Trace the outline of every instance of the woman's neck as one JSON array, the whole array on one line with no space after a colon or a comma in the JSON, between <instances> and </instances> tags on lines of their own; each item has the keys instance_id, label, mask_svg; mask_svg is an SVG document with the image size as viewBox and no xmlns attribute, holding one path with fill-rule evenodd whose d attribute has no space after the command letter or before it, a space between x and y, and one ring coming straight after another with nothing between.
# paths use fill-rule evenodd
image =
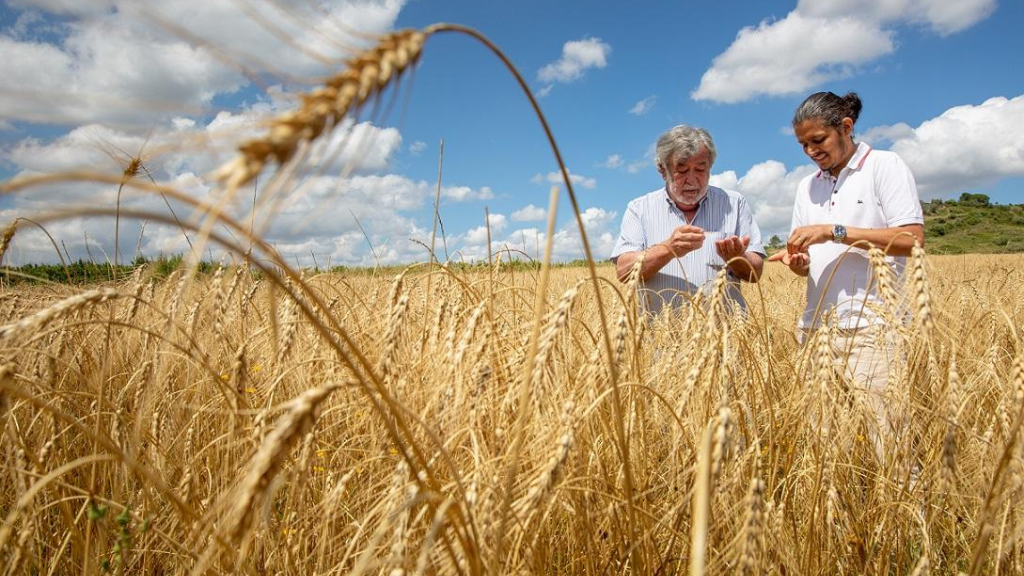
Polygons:
<instances>
[{"instance_id":1,"label":"woman's neck","mask_svg":"<svg viewBox=\"0 0 1024 576\"><path fill-rule=\"evenodd\" d=\"M856 152L857 148L857 144L851 138L848 142L848 148L843 155L841 161L836 163L833 167L829 169L830 174L836 179L842 171L848 164Z\"/></svg>"}]
</instances>

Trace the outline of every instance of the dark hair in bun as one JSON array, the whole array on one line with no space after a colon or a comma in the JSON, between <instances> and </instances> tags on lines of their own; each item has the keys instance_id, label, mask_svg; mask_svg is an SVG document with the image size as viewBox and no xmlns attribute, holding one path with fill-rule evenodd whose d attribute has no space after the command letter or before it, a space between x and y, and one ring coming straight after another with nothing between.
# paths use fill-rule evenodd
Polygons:
<instances>
[{"instance_id":1,"label":"dark hair in bun","mask_svg":"<svg viewBox=\"0 0 1024 576\"><path fill-rule=\"evenodd\" d=\"M797 109L792 121L793 127L807 120L818 120L826 127L838 128L841 124L843 118L848 117L856 123L863 106L861 99L856 93L852 91L841 97L831 92L818 92L807 97Z\"/></svg>"}]
</instances>

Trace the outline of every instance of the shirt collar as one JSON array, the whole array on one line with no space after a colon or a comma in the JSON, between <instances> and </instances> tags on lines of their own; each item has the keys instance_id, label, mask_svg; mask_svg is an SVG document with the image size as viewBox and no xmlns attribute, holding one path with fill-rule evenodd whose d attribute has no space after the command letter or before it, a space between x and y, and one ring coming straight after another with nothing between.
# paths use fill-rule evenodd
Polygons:
<instances>
[{"instance_id":1,"label":"shirt collar","mask_svg":"<svg viewBox=\"0 0 1024 576\"><path fill-rule=\"evenodd\" d=\"M854 170L858 170L863 167L864 162L872 150L872 147L866 143L860 141L855 152L848 162L844 169ZM824 170L819 170L816 176L820 178L828 177L831 178L831 174Z\"/></svg>"}]
</instances>

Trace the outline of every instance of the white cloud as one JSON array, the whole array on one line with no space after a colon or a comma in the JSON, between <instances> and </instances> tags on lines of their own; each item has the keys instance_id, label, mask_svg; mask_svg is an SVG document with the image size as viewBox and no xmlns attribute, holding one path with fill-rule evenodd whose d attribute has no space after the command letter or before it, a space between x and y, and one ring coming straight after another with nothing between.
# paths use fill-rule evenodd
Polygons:
<instances>
[{"instance_id":1,"label":"white cloud","mask_svg":"<svg viewBox=\"0 0 1024 576\"><path fill-rule=\"evenodd\" d=\"M530 180L534 183L538 183L564 184L564 179L561 172L560 171L550 172L545 175L538 173ZM592 189L596 187L597 183L596 179L576 174L569 172L570 181L575 185L588 189Z\"/></svg>"},{"instance_id":2,"label":"white cloud","mask_svg":"<svg viewBox=\"0 0 1024 576\"><path fill-rule=\"evenodd\" d=\"M898 123L894 125L874 127L870 128L857 139L866 142L875 146L882 142L889 143L902 139L914 137L914 129L905 123Z\"/></svg>"},{"instance_id":3,"label":"white cloud","mask_svg":"<svg viewBox=\"0 0 1024 576\"><path fill-rule=\"evenodd\" d=\"M464 238L465 244L473 246L481 244L486 247L488 235L488 226L479 226L468 231ZM505 229L507 224L507 219L504 215L498 214L489 214L488 221L490 228L490 234L493 239Z\"/></svg>"},{"instance_id":4,"label":"white cloud","mask_svg":"<svg viewBox=\"0 0 1024 576\"><path fill-rule=\"evenodd\" d=\"M705 72L697 89L690 94L693 99L732 103L741 102L760 95L787 95L803 93L825 82L853 75L866 64L896 50L894 25L904 23L928 25L940 35L947 35L967 28L990 15L995 7L995 0L801 0L797 8L781 20L765 20L756 26L743 28L726 51L714 58L711 68Z\"/></svg>"},{"instance_id":5,"label":"white cloud","mask_svg":"<svg viewBox=\"0 0 1024 576\"><path fill-rule=\"evenodd\" d=\"M491 188L486 186L476 189L465 186L443 186L441 192L442 198L450 199L456 202L461 202L479 200L485 200L494 198L494 194Z\"/></svg>"},{"instance_id":6,"label":"white cloud","mask_svg":"<svg viewBox=\"0 0 1024 576\"><path fill-rule=\"evenodd\" d=\"M943 36L963 30L988 17L996 8L996 0L799 0L797 11L809 16L831 18L846 16L852 16L871 22L882 24L903 20L914 23L927 25Z\"/></svg>"},{"instance_id":7,"label":"white cloud","mask_svg":"<svg viewBox=\"0 0 1024 576\"><path fill-rule=\"evenodd\" d=\"M8 88L0 92L0 118L41 123L70 124L101 122L144 128L169 117L195 114L210 106L216 96L233 93L250 84L242 71L280 76L313 77L328 75L350 51L339 47L364 45L366 36L356 37L353 30L369 35L392 27L403 0L330 0L316 4L299 0L244 5L232 0L181 0L176 2L143 4L132 0L113 0L106 2L74 2L70 0L19 0L14 6L41 10L67 17L58 25L51 19L19 19L20 26L0 33L0 74ZM266 21L273 21L281 34L269 32ZM346 30L340 30L337 22L344 22ZM59 34L47 30L58 26Z\"/></svg>"},{"instance_id":8,"label":"white cloud","mask_svg":"<svg viewBox=\"0 0 1024 576\"><path fill-rule=\"evenodd\" d=\"M595 207L589 207L581 214L593 257L597 260L605 260L612 250L618 230L618 213ZM511 251L511 258L522 258L524 253L529 257L539 261L542 257L547 238L545 231L534 227L511 230L503 239L492 233L491 254L501 253L503 259L508 258L506 251ZM562 261L580 259L584 257L581 238L576 220L572 218L556 231L552 238L552 261ZM485 260L487 256L486 233L481 239L478 227L470 231L474 236L466 235L467 242L459 248L460 255L467 260ZM477 242L468 242L469 238Z\"/></svg>"},{"instance_id":9,"label":"white cloud","mask_svg":"<svg viewBox=\"0 0 1024 576\"><path fill-rule=\"evenodd\" d=\"M655 105L657 98L652 95L637 102L629 111L630 114L641 116L647 114Z\"/></svg>"},{"instance_id":10,"label":"white cloud","mask_svg":"<svg viewBox=\"0 0 1024 576\"><path fill-rule=\"evenodd\" d=\"M604 68L607 64L607 58L611 51L611 46L603 42L598 38L591 37L579 40L566 42L563 46L561 59L548 64L539 70L538 77L542 82L549 83L559 82L566 83L580 79L588 68Z\"/></svg>"},{"instance_id":11,"label":"white cloud","mask_svg":"<svg viewBox=\"0 0 1024 576\"><path fill-rule=\"evenodd\" d=\"M324 160L306 176L293 179L276 189L261 180L256 190L256 231L291 261L311 266L314 254L319 264L374 265L378 257L382 263L406 262L427 257L413 239L425 242L431 232L420 229L416 221L433 200L437 185L392 174L370 174L363 170L344 172L333 168L362 161L363 168L384 169L402 139L394 129L349 123L340 130L349 136L331 136L324 150L333 150L333 161ZM260 110L221 115L205 126L188 119L174 119L142 136L98 125L82 126L48 142L28 138L1 151L0 160L15 166L19 176L83 169L118 177L131 156L141 153L145 170L159 183L197 199L209 200L212 187L206 176L217 162L193 143L209 141L209 132L244 134L267 108L264 104ZM3 212L6 222L20 216L45 219L57 208L93 207L114 211L118 186L79 181L35 187L7 197L12 208ZM46 223L47 229L75 258L87 258L87 246L98 261L114 254L113 218L91 219L72 217ZM178 227L123 218L120 224L120 261L133 258L137 241L144 255L179 254L190 249ZM7 262L56 262L58 257L45 236L19 233ZM121 210L140 210L172 218L161 195L128 186L121 192ZM442 196L456 201L494 197L491 189L453 185L442 188ZM249 223L252 195L241 204L229 207L229 216ZM170 199L177 217L186 222L193 216L190 207ZM500 229L505 226L505 215L492 215L491 223Z\"/></svg>"},{"instance_id":12,"label":"white cloud","mask_svg":"<svg viewBox=\"0 0 1024 576\"><path fill-rule=\"evenodd\" d=\"M608 156L604 162L598 165L606 168L613 169L621 167L623 164L623 160L621 156L617 154L613 154Z\"/></svg>"},{"instance_id":13,"label":"white cloud","mask_svg":"<svg viewBox=\"0 0 1024 576\"><path fill-rule=\"evenodd\" d=\"M417 156L421 155L427 148L427 144L421 141L417 141L410 144L409 151L412 155Z\"/></svg>"},{"instance_id":14,"label":"white cloud","mask_svg":"<svg viewBox=\"0 0 1024 576\"><path fill-rule=\"evenodd\" d=\"M778 95L800 94L823 82L851 75L857 66L894 51L892 34L863 21L847 17L831 20L808 17L794 11L783 20L774 22L764 21L756 27L744 28L726 51L714 59L711 68L705 72L698 87L690 96L695 99L732 103L743 101L759 94Z\"/></svg>"},{"instance_id":15,"label":"white cloud","mask_svg":"<svg viewBox=\"0 0 1024 576\"><path fill-rule=\"evenodd\" d=\"M242 75L218 62L203 49L192 47L183 42L158 39L117 22L119 15L108 15L69 25L69 33L60 46L34 41L20 41L0 35L0 50L5 55L0 61L0 74L11 88L0 92L0 114L7 118L42 123L81 123L97 121L144 124L167 114L179 115L183 111L196 111L208 105L216 94L234 92L245 82Z\"/></svg>"},{"instance_id":16,"label":"white cloud","mask_svg":"<svg viewBox=\"0 0 1024 576\"><path fill-rule=\"evenodd\" d=\"M801 165L788 172L785 165L775 160L769 160L752 166L742 178L734 170L712 175L709 182L715 186L740 192L752 208L754 216L765 241L773 234L786 235L789 230L797 185L801 179L817 170L813 165Z\"/></svg>"},{"instance_id":17,"label":"white cloud","mask_svg":"<svg viewBox=\"0 0 1024 576\"><path fill-rule=\"evenodd\" d=\"M530 204L521 209L514 211L511 215L511 220L519 222L541 221L546 218L546 209Z\"/></svg>"},{"instance_id":18,"label":"white cloud","mask_svg":"<svg viewBox=\"0 0 1024 576\"><path fill-rule=\"evenodd\" d=\"M943 197L958 196L960 192L990 184L1002 178L1024 175L1024 94L1010 99L1003 97L992 98L979 105L965 105L952 108L914 128L903 124L873 128L865 132L864 140L891 141L890 149L899 154L910 167L923 197Z\"/></svg>"}]
</instances>

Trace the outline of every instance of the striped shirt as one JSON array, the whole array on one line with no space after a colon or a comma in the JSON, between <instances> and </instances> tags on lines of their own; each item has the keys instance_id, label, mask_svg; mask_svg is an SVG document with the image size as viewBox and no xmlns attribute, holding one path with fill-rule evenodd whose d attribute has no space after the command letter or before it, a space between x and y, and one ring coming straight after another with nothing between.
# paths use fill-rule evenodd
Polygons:
<instances>
[{"instance_id":1,"label":"striped shirt","mask_svg":"<svg viewBox=\"0 0 1024 576\"><path fill-rule=\"evenodd\" d=\"M708 185L707 192L690 224L705 230L706 237L702 247L670 262L642 284L641 291L645 297L647 310L655 315L667 307L677 308L690 300L688 296L710 287L718 272L725 264L715 249L715 241L734 236L750 236L750 243L746 251L765 255L761 235L749 206L739 193ZM642 251L667 239L677 227L688 224L683 213L670 198L664 187L630 201L624 214L620 234L611 256L613 263L624 253ZM746 305L740 292L740 280L729 271L728 276L727 295L745 309Z\"/></svg>"}]
</instances>

